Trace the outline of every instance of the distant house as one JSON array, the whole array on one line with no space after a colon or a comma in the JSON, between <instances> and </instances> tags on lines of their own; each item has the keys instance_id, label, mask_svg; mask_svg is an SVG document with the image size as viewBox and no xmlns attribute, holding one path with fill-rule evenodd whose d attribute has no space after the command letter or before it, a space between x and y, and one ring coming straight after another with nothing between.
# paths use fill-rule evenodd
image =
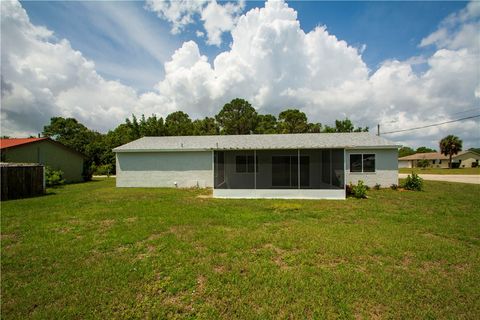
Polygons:
<instances>
[{"instance_id":1,"label":"distant house","mask_svg":"<svg viewBox=\"0 0 480 320\"><path fill-rule=\"evenodd\" d=\"M440 168L448 168L448 157L440 153L436 152L431 152L429 153L418 153L411 155L399 158L398 161L398 168L413 168L418 167L418 162L422 160L429 160L429 167Z\"/></svg>"},{"instance_id":2,"label":"distant house","mask_svg":"<svg viewBox=\"0 0 480 320\"><path fill-rule=\"evenodd\" d=\"M299 198L322 199L345 199L346 193L345 188L350 182L357 184L360 179L370 186L378 184L385 187L398 183L398 145L381 137L365 132L360 133L327 133L199 136L145 137L114 149L117 163L117 187L213 187L213 197L230 198Z\"/></svg>"},{"instance_id":3,"label":"distant house","mask_svg":"<svg viewBox=\"0 0 480 320\"><path fill-rule=\"evenodd\" d=\"M57 170L63 171L66 182L76 182L83 181L83 174L84 162L86 158L83 154L65 146L64 145L49 138L15 138L11 139L0 139L1 162L28 163L39 163Z\"/></svg>"},{"instance_id":4,"label":"distant house","mask_svg":"<svg viewBox=\"0 0 480 320\"><path fill-rule=\"evenodd\" d=\"M457 164L460 168L465 167L465 168L470 167L478 167L480 160L480 154L470 150L466 150L468 151L463 151L459 153L452 158L452 163Z\"/></svg>"}]
</instances>

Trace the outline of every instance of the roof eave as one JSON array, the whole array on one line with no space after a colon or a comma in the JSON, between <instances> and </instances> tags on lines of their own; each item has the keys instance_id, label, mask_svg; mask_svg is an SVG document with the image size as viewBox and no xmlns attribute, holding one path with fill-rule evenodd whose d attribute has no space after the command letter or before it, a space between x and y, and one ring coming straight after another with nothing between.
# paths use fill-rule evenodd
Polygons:
<instances>
[{"instance_id":1,"label":"roof eave","mask_svg":"<svg viewBox=\"0 0 480 320\"><path fill-rule=\"evenodd\" d=\"M114 148L112 151L115 153L119 153L158 152L183 152L206 151L211 151L246 150L286 150L309 149L344 149L348 150L371 149L397 149L401 147L400 145L385 145L381 146L333 146L311 147L291 147L271 148L267 147L255 148L224 148L220 147L208 148L185 148L165 149L151 148L147 149L143 148L133 149L126 149Z\"/></svg>"}]
</instances>

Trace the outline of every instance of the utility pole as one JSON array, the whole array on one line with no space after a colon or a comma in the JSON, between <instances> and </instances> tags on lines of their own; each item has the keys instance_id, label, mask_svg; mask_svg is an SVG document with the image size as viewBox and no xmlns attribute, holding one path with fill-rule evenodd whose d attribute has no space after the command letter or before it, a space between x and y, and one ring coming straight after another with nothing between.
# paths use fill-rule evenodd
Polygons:
<instances>
[{"instance_id":1,"label":"utility pole","mask_svg":"<svg viewBox=\"0 0 480 320\"><path fill-rule=\"evenodd\" d=\"M377 124L377 136L380 136L380 124Z\"/></svg>"}]
</instances>

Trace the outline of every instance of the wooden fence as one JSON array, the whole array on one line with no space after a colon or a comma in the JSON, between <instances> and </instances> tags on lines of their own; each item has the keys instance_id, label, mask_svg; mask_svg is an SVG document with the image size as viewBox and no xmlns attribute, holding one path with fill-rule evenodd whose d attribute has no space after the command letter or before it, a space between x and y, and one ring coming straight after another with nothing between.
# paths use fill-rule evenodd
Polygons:
<instances>
[{"instance_id":1,"label":"wooden fence","mask_svg":"<svg viewBox=\"0 0 480 320\"><path fill-rule=\"evenodd\" d=\"M41 195L45 193L45 185L44 166L37 164L6 163L5 163L0 163L1 175L0 174L1 186L0 200L5 200L16 199Z\"/></svg>"}]
</instances>

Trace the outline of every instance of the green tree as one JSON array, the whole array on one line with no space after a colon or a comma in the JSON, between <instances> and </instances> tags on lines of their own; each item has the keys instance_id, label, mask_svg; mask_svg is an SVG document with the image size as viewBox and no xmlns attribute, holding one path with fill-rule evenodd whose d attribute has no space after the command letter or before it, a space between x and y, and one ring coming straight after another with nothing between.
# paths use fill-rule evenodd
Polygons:
<instances>
[{"instance_id":1,"label":"green tree","mask_svg":"<svg viewBox=\"0 0 480 320\"><path fill-rule=\"evenodd\" d=\"M178 136L193 135L193 124L189 116L185 113L181 111L177 111L168 115L165 120L165 126L167 135L172 136Z\"/></svg>"},{"instance_id":2,"label":"green tree","mask_svg":"<svg viewBox=\"0 0 480 320\"><path fill-rule=\"evenodd\" d=\"M308 126L308 132L311 133L321 133L322 131L322 124L320 123L309 123Z\"/></svg>"},{"instance_id":3,"label":"green tree","mask_svg":"<svg viewBox=\"0 0 480 320\"><path fill-rule=\"evenodd\" d=\"M462 151L462 140L461 140L456 136L452 135L448 135L439 142L439 145L441 153L449 157L449 168L452 168L452 156L456 154L461 151Z\"/></svg>"},{"instance_id":4,"label":"green tree","mask_svg":"<svg viewBox=\"0 0 480 320\"><path fill-rule=\"evenodd\" d=\"M412 148L406 146L402 146L399 150L398 155L399 157L403 157L408 156L416 153L415 152Z\"/></svg>"},{"instance_id":5,"label":"green tree","mask_svg":"<svg viewBox=\"0 0 480 320\"><path fill-rule=\"evenodd\" d=\"M112 166L112 173L116 172L116 164L115 153L111 150L119 146L127 143L133 141L131 130L127 123L123 123L118 126L113 130L111 130L104 136L103 141L105 148L100 157L100 164L104 165L109 164Z\"/></svg>"},{"instance_id":6,"label":"green tree","mask_svg":"<svg viewBox=\"0 0 480 320\"><path fill-rule=\"evenodd\" d=\"M132 114L132 120L128 119L128 118L124 121L126 121L126 127L128 128L128 132L129 140L132 141L140 138L141 137L140 126L135 115Z\"/></svg>"},{"instance_id":7,"label":"green tree","mask_svg":"<svg viewBox=\"0 0 480 320\"><path fill-rule=\"evenodd\" d=\"M368 132L370 128L366 127L365 128L359 127L355 128L354 125L350 119L346 118L345 120L336 120L335 123L335 132Z\"/></svg>"},{"instance_id":8,"label":"green tree","mask_svg":"<svg viewBox=\"0 0 480 320\"><path fill-rule=\"evenodd\" d=\"M347 118L344 120L335 120L335 124L336 132L353 132L354 130L354 126L352 122Z\"/></svg>"},{"instance_id":9,"label":"green tree","mask_svg":"<svg viewBox=\"0 0 480 320\"><path fill-rule=\"evenodd\" d=\"M303 133L307 132L309 128L308 124L308 120L306 114L297 109L289 109L282 111L279 115L278 120L278 124L277 128L279 133Z\"/></svg>"},{"instance_id":10,"label":"green tree","mask_svg":"<svg viewBox=\"0 0 480 320\"><path fill-rule=\"evenodd\" d=\"M43 133L42 131L43 136L52 138L52 139L61 143L64 145L82 153L86 152L86 146L97 138L98 134L83 125L73 118L53 117L48 125L44 126Z\"/></svg>"},{"instance_id":11,"label":"green tree","mask_svg":"<svg viewBox=\"0 0 480 320\"><path fill-rule=\"evenodd\" d=\"M422 159L417 162L417 166L423 169L427 168L430 164L430 162L426 159Z\"/></svg>"},{"instance_id":12,"label":"green tree","mask_svg":"<svg viewBox=\"0 0 480 320\"><path fill-rule=\"evenodd\" d=\"M157 118L157 116L153 114L152 116L145 120L145 118L142 114L142 119L140 123L140 132L141 136L164 136L165 134L165 129L163 117Z\"/></svg>"},{"instance_id":13,"label":"green tree","mask_svg":"<svg viewBox=\"0 0 480 320\"><path fill-rule=\"evenodd\" d=\"M272 134L276 133L277 129L277 120L275 116L268 114L264 115L258 115L258 122L254 132L258 134Z\"/></svg>"},{"instance_id":14,"label":"green tree","mask_svg":"<svg viewBox=\"0 0 480 320\"><path fill-rule=\"evenodd\" d=\"M214 118L210 117L205 117L207 118L194 120L193 123L193 135L218 135L219 133L219 127Z\"/></svg>"},{"instance_id":15,"label":"green tree","mask_svg":"<svg viewBox=\"0 0 480 320\"><path fill-rule=\"evenodd\" d=\"M334 127L330 127L332 126L325 125L324 129L323 130L324 133L332 133L336 132L336 128Z\"/></svg>"},{"instance_id":16,"label":"green tree","mask_svg":"<svg viewBox=\"0 0 480 320\"><path fill-rule=\"evenodd\" d=\"M417 148L416 153L425 153L436 152L436 150L434 149L429 148L424 146Z\"/></svg>"},{"instance_id":17,"label":"green tree","mask_svg":"<svg viewBox=\"0 0 480 320\"><path fill-rule=\"evenodd\" d=\"M86 127L73 118L53 117L55 118L51 118L50 124L44 126L43 135L61 143L66 146L71 148L86 155L87 159L84 164L83 176L85 180L90 180L91 176L90 168L92 164L99 160L98 155L100 151L106 149L102 142L103 136L99 133L91 130Z\"/></svg>"},{"instance_id":18,"label":"green tree","mask_svg":"<svg viewBox=\"0 0 480 320\"><path fill-rule=\"evenodd\" d=\"M236 98L224 105L222 109L215 117L221 129L221 134L249 134L255 130L258 120L258 115L256 111L249 102L243 99Z\"/></svg>"}]
</instances>

